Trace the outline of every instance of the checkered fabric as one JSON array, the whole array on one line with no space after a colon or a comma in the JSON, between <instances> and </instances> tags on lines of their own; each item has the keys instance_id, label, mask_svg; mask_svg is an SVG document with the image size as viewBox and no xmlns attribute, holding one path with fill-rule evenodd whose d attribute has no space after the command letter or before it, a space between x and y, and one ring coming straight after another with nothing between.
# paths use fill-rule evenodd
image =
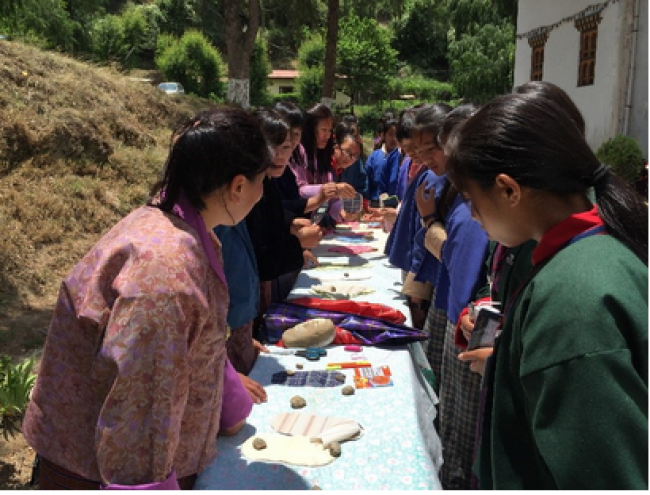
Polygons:
<instances>
[{"instance_id":1,"label":"checkered fabric","mask_svg":"<svg viewBox=\"0 0 650 495\"><path fill-rule=\"evenodd\" d=\"M429 308L423 330L428 335L428 339L421 343L429 364L436 378L436 385L434 388L436 394L439 394L441 375L442 359L447 321L446 311L436 308L432 304ZM433 296L435 298L435 291Z\"/></svg>"},{"instance_id":2,"label":"checkered fabric","mask_svg":"<svg viewBox=\"0 0 650 495\"><path fill-rule=\"evenodd\" d=\"M463 350L454 344L455 323L448 320L446 330L442 360L441 379L439 399L439 435L442 443L444 463L440 472L440 480L444 490L453 489L467 490L471 488L477 415L479 404L481 376L471 371L468 364L460 361L457 357Z\"/></svg>"},{"instance_id":3,"label":"checkered fabric","mask_svg":"<svg viewBox=\"0 0 650 495\"><path fill-rule=\"evenodd\" d=\"M316 370L314 371L297 371L292 375L288 375L285 371L272 374L272 384L277 384L298 387L303 387L307 386L314 387L333 387L342 385L344 382L337 379L338 375L346 376L340 372L332 371L323 371Z\"/></svg>"}]
</instances>

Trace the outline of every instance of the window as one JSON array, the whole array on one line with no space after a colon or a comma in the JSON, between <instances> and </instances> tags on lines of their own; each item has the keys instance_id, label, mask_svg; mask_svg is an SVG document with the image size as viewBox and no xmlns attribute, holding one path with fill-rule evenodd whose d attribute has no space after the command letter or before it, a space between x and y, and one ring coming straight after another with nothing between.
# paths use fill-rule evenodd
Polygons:
<instances>
[{"instance_id":1,"label":"window","mask_svg":"<svg viewBox=\"0 0 650 495\"><path fill-rule=\"evenodd\" d=\"M294 87L292 86L280 86L279 89L279 94L284 94L293 93L294 91Z\"/></svg>"},{"instance_id":2,"label":"window","mask_svg":"<svg viewBox=\"0 0 650 495\"><path fill-rule=\"evenodd\" d=\"M529 38L528 42L532 49L531 56L531 65L530 80L537 81L543 80L544 51L546 42L548 38L548 32Z\"/></svg>"},{"instance_id":3,"label":"window","mask_svg":"<svg viewBox=\"0 0 650 495\"><path fill-rule=\"evenodd\" d=\"M575 26L581 33L578 74L578 86L594 85L598 30L598 25L601 20L601 15L598 13L575 20Z\"/></svg>"}]
</instances>

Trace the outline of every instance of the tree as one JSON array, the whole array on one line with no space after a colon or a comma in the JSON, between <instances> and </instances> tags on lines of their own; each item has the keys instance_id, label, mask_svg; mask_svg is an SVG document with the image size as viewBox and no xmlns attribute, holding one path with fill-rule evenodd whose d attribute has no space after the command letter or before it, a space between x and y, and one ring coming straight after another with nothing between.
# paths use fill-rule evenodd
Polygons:
<instances>
[{"instance_id":1,"label":"tree","mask_svg":"<svg viewBox=\"0 0 650 495\"><path fill-rule=\"evenodd\" d=\"M327 30L325 58L322 95L321 102L331 108L333 103L333 94L336 64L338 29L339 7L339 0L328 0L328 9Z\"/></svg>"},{"instance_id":2,"label":"tree","mask_svg":"<svg viewBox=\"0 0 650 495\"><path fill-rule=\"evenodd\" d=\"M378 99L388 95L390 78L396 73L397 65L396 52L391 46L391 33L380 25L373 19L361 19L356 16L350 16L341 22L339 31L337 72L344 77L343 83L347 88L353 101L362 90L369 91Z\"/></svg>"},{"instance_id":3,"label":"tree","mask_svg":"<svg viewBox=\"0 0 650 495\"><path fill-rule=\"evenodd\" d=\"M327 8L325 0L264 0L262 4L260 26L268 31L268 40L269 54L273 67L279 67L289 68L303 41L315 32L319 32L326 26Z\"/></svg>"},{"instance_id":4,"label":"tree","mask_svg":"<svg viewBox=\"0 0 650 495\"><path fill-rule=\"evenodd\" d=\"M418 0L407 15L393 22L393 28L395 35L392 45L399 54L399 59L420 70L426 75L440 79L446 79L449 66L447 56L448 45L447 38L447 33L449 29L449 21L445 11L431 0Z\"/></svg>"},{"instance_id":5,"label":"tree","mask_svg":"<svg viewBox=\"0 0 650 495\"><path fill-rule=\"evenodd\" d=\"M158 0L157 4L160 10L162 16L162 20L160 25L161 31L179 37L183 35L188 30L198 26L198 20L194 6L194 0Z\"/></svg>"},{"instance_id":6,"label":"tree","mask_svg":"<svg viewBox=\"0 0 650 495\"><path fill-rule=\"evenodd\" d=\"M223 94L220 78L225 72L223 61L217 49L212 46L202 33L192 30L187 32L179 39L169 35L163 35L159 37L159 47L156 57L156 63L159 69L165 76L169 80L180 82L188 93L192 93L207 98L221 98Z\"/></svg>"},{"instance_id":7,"label":"tree","mask_svg":"<svg viewBox=\"0 0 650 495\"><path fill-rule=\"evenodd\" d=\"M306 108L317 102L321 99L322 95L324 73L325 43L323 36L317 33L306 40L300 47L298 53L298 67L300 71L300 75L297 81L297 89L301 106Z\"/></svg>"},{"instance_id":8,"label":"tree","mask_svg":"<svg viewBox=\"0 0 650 495\"><path fill-rule=\"evenodd\" d=\"M226 22L226 38L228 73L228 89L226 98L228 102L240 104L244 108L249 107L249 74L251 57L260 21L260 7L259 0L224 0L224 15Z\"/></svg>"},{"instance_id":9,"label":"tree","mask_svg":"<svg viewBox=\"0 0 650 495\"><path fill-rule=\"evenodd\" d=\"M449 53L451 68L451 79L458 92L464 99L479 102L485 102L500 94L510 92L512 87L514 58L514 27L504 20L499 26L487 24L479 28L475 35L463 34L458 41L454 40L454 32L450 33Z\"/></svg>"},{"instance_id":10,"label":"tree","mask_svg":"<svg viewBox=\"0 0 650 495\"><path fill-rule=\"evenodd\" d=\"M251 58L250 73L250 100L252 105L257 106L264 106L268 105L270 96L267 89L268 76L271 71L271 66L269 61L267 45L265 33L258 33Z\"/></svg>"}]
</instances>

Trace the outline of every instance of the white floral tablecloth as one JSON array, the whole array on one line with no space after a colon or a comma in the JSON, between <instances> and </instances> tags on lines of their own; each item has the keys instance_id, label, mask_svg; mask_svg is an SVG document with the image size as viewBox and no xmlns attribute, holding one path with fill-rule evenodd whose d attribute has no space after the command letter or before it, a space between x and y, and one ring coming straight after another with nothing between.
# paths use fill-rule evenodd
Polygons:
<instances>
[{"instance_id":1,"label":"white floral tablecloth","mask_svg":"<svg viewBox=\"0 0 650 495\"><path fill-rule=\"evenodd\" d=\"M316 363L291 355L260 355L250 376L265 387L270 401L254 407L247 424L237 436L218 438L218 457L199 476L194 489L240 489L249 490L272 489L279 490L310 489L315 486L325 490L441 490L437 474L442 462L442 453L439 439L433 425L437 398L424 377L428 365L419 343L392 348L365 347L361 353L375 366L389 365L394 386L357 390L353 396L342 396L340 388L289 387L270 383L272 375L287 368L295 369L296 362L303 363L305 370L324 369L327 362L351 361L350 354L340 346L328 346L328 355ZM249 460L241 455L239 448L244 441L257 433L273 433L271 421L278 413L291 412L290 398L298 394L306 399L307 405L302 412L353 419L363 426L363 437L342 444L342 455L329 465L315 468ZM378 252L359 255L369 260L368 267L373 276L364 283L374 288L376 292L354 299L387 304L409 314L403 299L399 293L402 272L389 266L386 257L382 255L385 236L380 232L370 244L378 247ZM320 270L305 270L300 275L291 296L315 296L308 291ZM342 370L347 376L346 384L352 384L353 370ZM329 244L326 239L316 252L326 250ZM337 272L328 270L328 276Z\"/></svg>"}]
</instances>

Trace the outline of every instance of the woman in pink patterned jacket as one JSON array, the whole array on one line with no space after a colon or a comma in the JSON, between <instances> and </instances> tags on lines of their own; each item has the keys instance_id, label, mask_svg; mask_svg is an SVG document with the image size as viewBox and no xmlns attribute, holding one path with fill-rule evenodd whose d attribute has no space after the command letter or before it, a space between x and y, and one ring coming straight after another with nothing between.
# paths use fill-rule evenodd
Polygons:
<instances>
[{"instance_id":1,"label":"woman in pink patterned jacket","mask_svg":"<svg viewBox=\"0 0 650 495\"><path fill-rule=\"evenodd\" d=\"M48 334L37 382L23 425L24 436L39 455L39 482L41 489L174 489L192 487L196 474L215 458L217 433L234 433L244 425L253 403L226 358L228 291L221 261L221 245L211 230L218 225L233 225L242 220L260 198L265 170L270 162L266 143L255 118L238 109L222 109L197 116L176 132L162 179L153 189L149 203L131 212L98 241L63 281Z\"/></svg>"}]
</instances>

